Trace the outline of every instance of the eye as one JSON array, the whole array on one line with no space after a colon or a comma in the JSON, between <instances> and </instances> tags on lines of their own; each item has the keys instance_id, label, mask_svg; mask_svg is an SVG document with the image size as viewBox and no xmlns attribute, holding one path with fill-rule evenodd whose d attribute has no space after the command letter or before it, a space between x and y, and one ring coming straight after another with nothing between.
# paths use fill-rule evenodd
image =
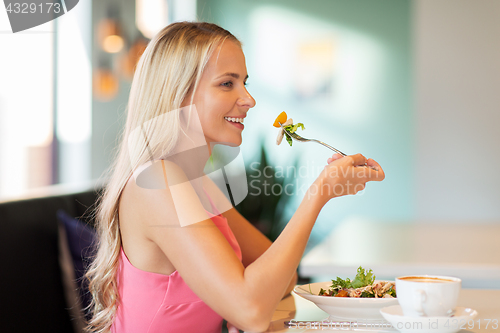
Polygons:
<instances>
[{"instance_id":1,"label":"eye","mask_svg":"<svg viewBox=\"0 0 500 333\"><path fill-rule=\"evenodd\" d=\"M244 81L244 86L248 86L248 82L246 81Z\"/></svg>"},{"instance_id":2,"label":"eye","mask_svg":"<svg viewBox=\"0 0 500 333\"><path fill-rule=\"evenodd\" d=\"M228 88L231 88L233 86L233 82L232 81L229 81L221 83L221 86Z\"/></svg>"}]
</instances>

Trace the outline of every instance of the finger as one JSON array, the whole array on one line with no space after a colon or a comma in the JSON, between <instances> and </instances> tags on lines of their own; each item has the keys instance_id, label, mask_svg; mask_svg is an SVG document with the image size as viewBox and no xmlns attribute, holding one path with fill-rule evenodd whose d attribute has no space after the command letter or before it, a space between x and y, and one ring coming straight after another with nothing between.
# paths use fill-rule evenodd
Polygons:
<instances>
[{"instance_id":1,"label":"finger","mask_svg":"<svg viewBox=\"0 0 500 333\"><path fill-rule=\"evenodd\" d=\"M382 169L378 163L374 160L370 158L367 161L367 166L377 171L381 170Z\"/></svg>"},{"instance_id":2,"label":"finger","mask_svg":"<svg viewBox=\"0 0 500 333\"><path fill-rule=\"evenodd\" d=\"M371 164L373 165L367 165L363 167L357 167L357 173L356 175L358 179L362 179L366 182L371 181L381 181L385 178L385 174L381 168L377 163L377 165Z\"/></svg>"},{"instance_id":3,"label":"finger","mask_svg":"<svg viewBox=\"0 0 500 333\"><path fill-rule=\"evenodd\" d=\"M334 154L333 154L331 158L332 161L339 159L343 157L344 157L344 156L338 153Z\"/></svg>"},{"instance_id":4,"label":"finger","mask_svg":"<svg viewBox=\"0 0 500 333\"><path fill-rule=\"evenodd\" d=\"M383 170L379 164L374 160L370 158L370 159L367 160L367 166L368 166L373 170L375 171L371 178L376 181L381 181L385 178L385 174Z\"/></svg>"},{"instance_id":5,"label":"finger","mask_svg":"<svg viewBox=\"0 0 500 333\"><path fill-rule=\"evenodd\" d=\"M379 163L374 160L370 158L368 159L367 160L367 165L374 168L381 169L380 165L379 164Z\"/></svg>"},{"instance_id":6,"label":"finger","mask_svg":"<svg viewBox=\"0 0 500 333\"><path fill-rule=\"evenodd\" d=\"M354 154L356 155L351 155L347 156L344 158L345 162L344 162L346 166L361 166L365 165L367 160L366 159L362 154Z\"/></svg>"},{"instance_id":7,"label":"finger","mask_svg":"<svg viewBox=\"0 0 500 333\"><path fill-rule=\"evenodd\" d=\"M333 155L331 156L333 157L328 158L327 163L327 164L331 164L330 163L343 157L345 156L342 155L337 153Z\"/></svg>"}]
</instances>

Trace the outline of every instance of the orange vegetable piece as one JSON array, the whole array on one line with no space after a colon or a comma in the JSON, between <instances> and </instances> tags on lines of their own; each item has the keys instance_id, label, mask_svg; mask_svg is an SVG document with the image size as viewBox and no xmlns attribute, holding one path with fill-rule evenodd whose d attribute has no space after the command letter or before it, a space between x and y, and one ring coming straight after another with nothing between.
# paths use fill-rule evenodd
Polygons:
<instances>
[{"instance_id":1,"label":"orange vegetable piece","mask_svg":"<svg viewBox=\"0 0 500 333\"><path fill-rule=\"evenodd\" d=\"M342 289L343 290L340 290L336 296L337 297L348 297L348 293L347 291Z\"/></svg>"},{"instance_id":2,"label":"orange vegetable piece","mask_svg":"<svg viewBox=\"0 0 500 333\"><path fill-rule=\"evenodd\" d=\"M280 123L283 124L288 120L287 115L283 110L283 112L279 114L279 115L276 119L273 125L275 127L279 128L280 126L279 122Z\"/></svg>"}]
</instances>

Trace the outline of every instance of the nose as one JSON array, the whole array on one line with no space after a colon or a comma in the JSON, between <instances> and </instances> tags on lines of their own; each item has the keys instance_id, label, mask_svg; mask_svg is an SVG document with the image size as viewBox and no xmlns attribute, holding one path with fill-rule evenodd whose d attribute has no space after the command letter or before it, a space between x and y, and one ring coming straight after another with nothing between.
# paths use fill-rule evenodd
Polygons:
<instances>
[{"instance_id":1,"label":"nose","mask_svg":"<svg viewBox=\"0 0 500 333\"><path fill-rule=\"evenodd\" d=\"M239 98L237 102L238 106L252 108L256 105L256 101L255 100L247 90L246 87L243 87L242 95Z\"/></svg>"}]
</instances>

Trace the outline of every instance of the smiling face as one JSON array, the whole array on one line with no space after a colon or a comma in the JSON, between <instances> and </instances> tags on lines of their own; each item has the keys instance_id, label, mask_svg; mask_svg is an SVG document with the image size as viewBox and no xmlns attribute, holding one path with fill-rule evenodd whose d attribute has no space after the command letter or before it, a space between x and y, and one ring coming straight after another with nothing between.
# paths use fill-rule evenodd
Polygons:
<instances>
[{"instance_id":1,"label":"smiling face","mask_svg":"<svg viewBox=\"0 0 500 333\"><path fill-rule=\"evenodd\" d=\"M188 105L192 103L196 106L207 144L214 142L219 142L239 147L242 141L241 134L244 128L243 121L249 109L255 106L255 101L246 89L247 72L244 55L240 46L227 39L223 44L215 49L204 70L194 96L188 96L183 104Z\"/></svg>"}]
</instances>

